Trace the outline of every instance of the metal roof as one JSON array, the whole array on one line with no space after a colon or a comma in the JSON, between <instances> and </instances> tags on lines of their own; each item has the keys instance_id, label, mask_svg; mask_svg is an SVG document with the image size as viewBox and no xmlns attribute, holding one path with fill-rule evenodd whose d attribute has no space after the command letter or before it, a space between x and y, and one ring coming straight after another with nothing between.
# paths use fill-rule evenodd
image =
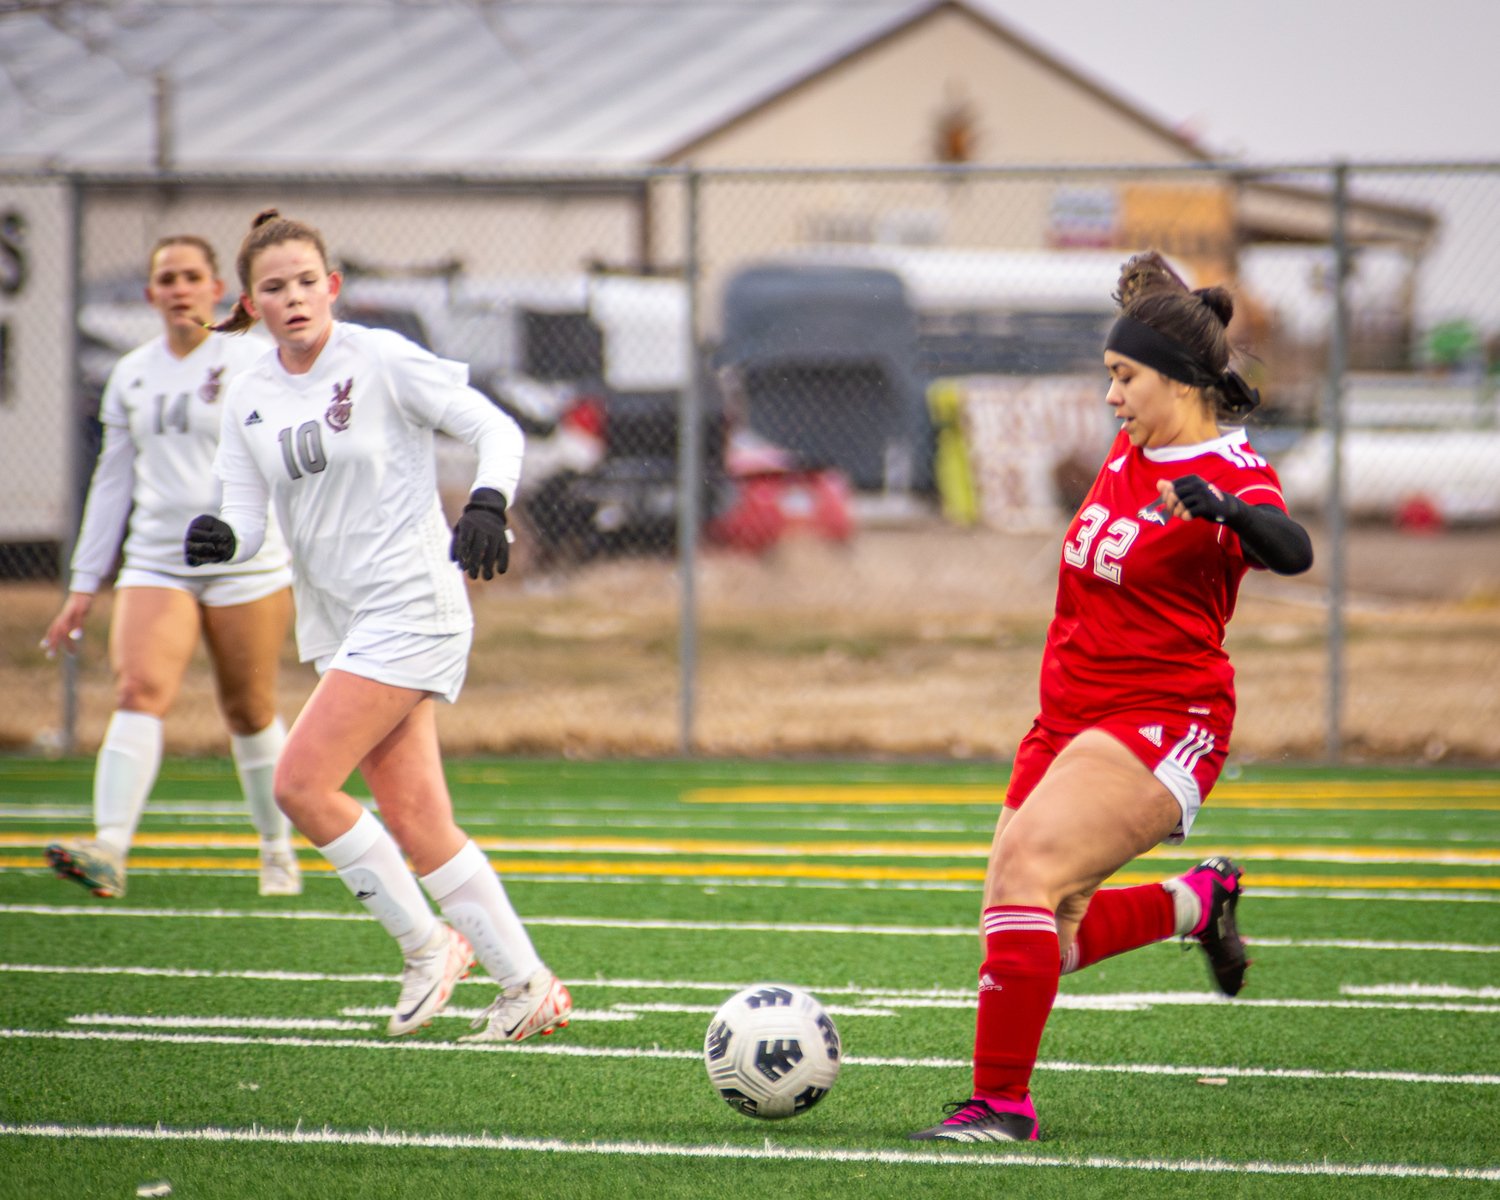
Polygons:
<instances>
[{"instance_id":1,"label":"metal roof","mask_svg":"<svg viewBox=\"0 0 1500 1200\"><path fill-rule=\"evenodd\" d=\"M123 1L108 6L59 3L0 16L0 166L150 171L164 152L166 166L181 170L312 169L411 170L640 166L654 164L935 6L935 0L311 0L299 3L234 0L145 4ZM170 113L166 139L158 138L158 79L166 81L159 110Z\"/></svg>"}]
</instances>

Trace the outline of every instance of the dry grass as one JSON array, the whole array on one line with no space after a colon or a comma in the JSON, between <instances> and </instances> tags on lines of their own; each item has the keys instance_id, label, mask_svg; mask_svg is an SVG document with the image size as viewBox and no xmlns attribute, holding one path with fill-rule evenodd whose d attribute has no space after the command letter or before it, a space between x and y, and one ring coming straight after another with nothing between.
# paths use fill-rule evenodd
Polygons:
<instances>
[{"instance_id":1,"label":"dry grass","mask_svg":"<svg viewBox=\"0 0 1500 1200\"><path fill-rule=\"evenodd\" d=\"M715 756L835 754L1006 758L1034 715L1039 647L1050 611L1056 568L1056 536L954 530L935 521L915 528L866 529L848 546L790 540L764 559L705 554L695 589L701 620L696 640L694 743L699 752ZM527 569L523 552L511 576L472 589L478 628L466 691L458 705L440 710L447 751L654 757L679 753L684 724L680 695L678 575L670 562L653 559L609 561L546 577ZM1476 529L1422 539L1378 529L1354 531L1349 550L1344 743L1351 758L1500 763L1500 560L1494 531ZM1231 634L1241 700L1234 752L1241 760L1316 759L1324 754L1327 676L1326 561L1304 580L1255 577L1247 584ZM62 718L62 673L35 646L60 597L54 585L10 584L0 589L0 745L20 750L54 745ZM79 667L77 748L96 748L113 703L103 648L109 607L106 594L92 618ZM169 750L220 754L226 746L201 653L168 724ZM314 681L287 648L282 681L283 711L293 717Z\"/></svg>"}]
</instances>

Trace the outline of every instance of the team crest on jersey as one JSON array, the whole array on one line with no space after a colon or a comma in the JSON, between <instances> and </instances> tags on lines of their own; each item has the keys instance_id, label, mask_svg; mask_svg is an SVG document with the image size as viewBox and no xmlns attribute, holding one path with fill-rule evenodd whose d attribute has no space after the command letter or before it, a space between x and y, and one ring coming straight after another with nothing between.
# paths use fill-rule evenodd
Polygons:
<instances>
[{"instance_id":1,"label":"team crest on jersey","mask_svg":"<svg viewBox=\"0 0 1500 1200\"><path fill-rule=\"evenodd\" d=\"M217 403L223 384L223 377L226 367L220 366L215 368L210 368L203 382L198 389L198 397L207 404Z\"/></svg>"},{"instance_id":2,"label":"team crest on jersey","mask_svg":"<svg viewBox=\"0 0 1500 1200\"><path fill-rule=\"evenodd\" d=\"M1138 510L1137 519L1165 526L1167 522L1165 498L1159 497L1158 499Z\"/></svg>"},{"instance_id":3,"label":"team crest on jersey","mask_svg":"<svg viewBox=\"0 0 1500 1200\"><path fill-rule=\"evenodd\" d=\"M325 413L325 419L333 432L342 432L348 428L352 417L352 402L351 395L353 380L352 376L341 384L336 382L333 387L334 395L333 400Z\"/></svg>"}]
</instances>

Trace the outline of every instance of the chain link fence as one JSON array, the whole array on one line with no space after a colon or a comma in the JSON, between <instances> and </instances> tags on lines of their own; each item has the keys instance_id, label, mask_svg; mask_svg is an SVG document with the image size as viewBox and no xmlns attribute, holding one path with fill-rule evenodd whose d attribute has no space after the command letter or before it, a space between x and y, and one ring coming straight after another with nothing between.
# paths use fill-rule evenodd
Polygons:
<instances>
[{"instance_id":1,"label":"chain link fence","mask_svg":"<svg viewBox=\"0 0 1500 1200\"><path fill-rule=\"evenodd\" d=\"M1307 577L1249 576L1230 635L1241 699L1235 758L1500 762L1500 435L1493 369L1500 365L1500 303L1489 285L1499 258L1500 164L1345 168L1003 169L646 172L622 176L538 179L49 177L0 180L0 746L93 751L114 703L106 652L109 594L102 595L76 659L52 664L35 647L59 603L97 439L98 395L117 356L160 332L141 294L150 247L163 233L196 232L216 244L226 273L254 213L270 205L321 228L346 278L341 317L393 328L470 367L472 380L529 435L511 573L471 587L478 628L465 696L440 716L448 750L595 755L846 754L1007 757L1034 715L1041 641L1051 612L1061 534L1112 436L1100 356L1119 264L1136 250L1158 247L1199 283L1231 282L1238 299L1232 335L1264 397L1250 439L1280 470L1291 508L1311 528L1319 561ZM219 753L226 742L201 656L166 726L170 750ZM462 446L439 445L440 480L451 511L466 496L472 460ZM315 681L287 645L282 710L292 718Z\"/></svg>"}]
</instances>

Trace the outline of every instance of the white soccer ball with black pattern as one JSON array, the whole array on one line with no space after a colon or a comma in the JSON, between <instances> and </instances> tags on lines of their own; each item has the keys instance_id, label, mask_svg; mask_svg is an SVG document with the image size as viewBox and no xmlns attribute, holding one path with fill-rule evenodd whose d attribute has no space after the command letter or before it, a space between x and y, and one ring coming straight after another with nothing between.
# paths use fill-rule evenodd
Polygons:
<instances>
[{"instance_id":1,"label":"white soccer ball with black pattern","mask_svg":"<svg viewBox=\"0 0 1500 1200\"><path fill-rule=\"evenodd\" d=\"M805 1112L821 1100L838 1078L841 1058L840 1038L832 1020L815 997L797 987L781 984L759 984L738 992L725 1001L712 1019L705 1038L704 1059L710 1081L730 1107L745 1115L765 1119L782 1119Z\"/></svg>"}]
</instances>

